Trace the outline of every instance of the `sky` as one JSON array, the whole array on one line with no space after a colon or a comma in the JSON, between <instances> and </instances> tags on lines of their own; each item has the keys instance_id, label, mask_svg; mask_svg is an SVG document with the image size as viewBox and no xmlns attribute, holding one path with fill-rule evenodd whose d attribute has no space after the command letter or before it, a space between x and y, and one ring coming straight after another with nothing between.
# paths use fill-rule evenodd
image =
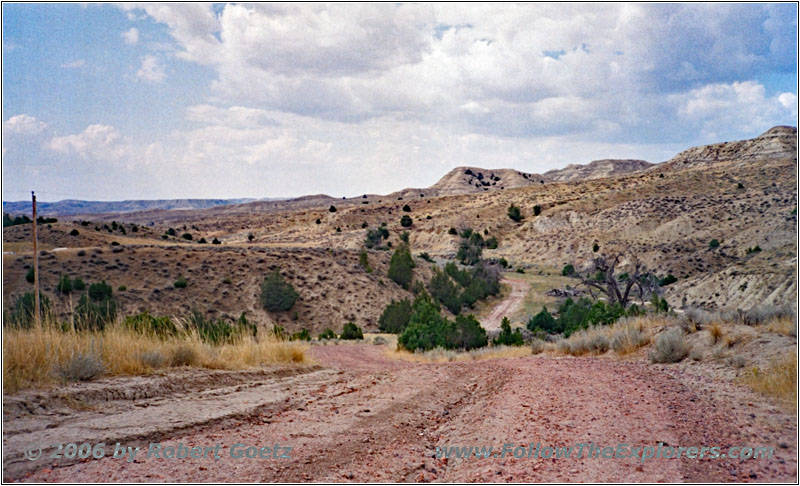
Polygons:
<instances>
[{"instance_id":1,"label":"sky","mask_svg":"<svg viewBox=\"0 0 800 486\"><path fill-rule=\"evenodd\" d=\"M776 125L797 125L797 4L388 4L2 4L2 200L25 200L35 189L40 200L82 199L93 200L267 197L286 197L324 193L335 197L390 192L408 187L428 187L454 167L512 168L534 173L604 158L642 159L658 163L691 146L754 137Z\"/></svg>"}]
</instances>

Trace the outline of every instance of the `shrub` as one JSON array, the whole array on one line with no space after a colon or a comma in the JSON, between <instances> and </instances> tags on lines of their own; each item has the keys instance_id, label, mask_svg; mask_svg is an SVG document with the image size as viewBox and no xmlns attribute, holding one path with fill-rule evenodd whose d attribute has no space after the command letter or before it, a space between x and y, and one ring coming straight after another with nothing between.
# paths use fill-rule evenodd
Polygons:
<instances>
[{"instance_id":1,"label":"shrub","mask_svg":"<svg viewBox=\"0 0 800 486\"><path fill-rule=\"evenodd\" d=\"M72 229L69 234L71 235L69 236L77 236L79 235L79 231L76 229Z\"/></svg>"},{"instance_id":2,"label":"shrub","mask_svg":"<svg viewBox=\"0 0 800 486\"><path fill-rule=\"evenodd\" d=\"M415 265L407 245L401 244L395 251L390 261L388 273L388 277L407 290L413 278L413 269Z\"/></svg>"},{"instance_id":3,"label":"shrub","mask_svg":"<svg viewBox=\"0 0 800 486\"><path fill-rule=\"evenodd\" d=\"M334 213L338 210L337 209L334 205L331 205L329 208L329 212Z\"/></svg>"},{"instance_id":4,"label":"shrub","mask_svg":"<svg viewBox=\"0 0 800 486\"><path fill-rule=\"evenodd\" d=\"M76 277L72 282L72 286L73 290L80 291L86 290L86 286L84 282L81 277Z\"/></svg>"},{"instance_id":5,"label":"shrub","mask_svg":"<svg viewBox=\"0 0 800 486\"><path fill-rule=\"evenodd\" d=\"M35 281L35 274L34 269L35 268L31 267L26 274L26 281L30 283L34 283Z\"/></svg>"},{"instance_id":6,"label":"shrub","mask_svg":"<svg viewBox=\"0 0 800 486\"><path fill-rule=\"evenodd\" d=\"M511 204L508 209L507 213L508 215L513 221L518 222L522 220L523 218L521 211L519 207L513 204Z\"/></svg>"},{"instance_id":7,"label":"shrub","mask_svg":"<svg viewBox=\"0 0 800 486\"><path fill-rule=\"evenodd\" d=\"M412 218L411 217L407 215L403 215L400 221L401 226L404 227L408 227L412 226L413 222Z\"/></svg>"},{"instance_id":8,"label":"shrub","mask_svg":"<svg viewBox=\"0 0 800 486\"><path fill-rule=\"evenodd\" d=\"M595 243L594 242L592 249L593 252L598 252L600 247L599 248L599 244Z\"/></svg>"},{"instance_id":9,"label":"shrub","mask_svg":"<svg viewBox=\"0 0 800 486\"><path fill-rule=\"evenodd\" d=\"M106 324L112 323L116 317L117 307L117 303L110 295L100 299L90 299L85 293L81 297L75 309L75 328L78 330L101 331L105 328Z\"/></svg>"},{"instance_id":10,"label":"shrub","mask_svg":"<svg viewBox=\"0 0 800 486\"><path fill-rule=\"evenodd\" d=\"M501 257L498 262L501 266L505 269L509 267L509 263L508 262L504 257Z\"/></svg>"},{"instance_id":11,"label":"shrub","mask_svg":"<svg viewBox=\"0 0 800 486\"><path fill-rule=\"evenodd\" d=\"M451 227L448 232L448 234L453 235L458 235L458 233L456 229L452 227Z\"/></svg>"},{"instance_id":12,"label":"shrub","mask_svg":"<svg viewBox=\"0 0 800 486\"><path fill-rule=\"evenodd\" d=\"M572 264L568 264L563 267L562 272L561 271L562 276L570 276L574 274L575 273L575 269L573 265Z\"/></svg>"},{"instance_id":13,"label":"shrub","mask_svg":"<svg viewBox=\"0 0 800 486\"><path fill-rule=\"evenodd\" d=\"M659 285L660 287L664 287L676 282L677 278L673 275L672 274L668 274L667 276L659 280Z\"/></svg>"},{"instance_id":14,"label":"shrub","mask_svg":"<svg viewBox=\"0 0 800 486\"><path fill-rule=\"evenodd\" d=\"M322 219L318 218L315 220L315 224L319 225L321 224L321 220Z\"/></svg>"},{"instance_id":15,"label":"shrub","mask_svg":"<svg viewBox=\"0 0 800 486\"><path fill-rule=\"evenodd\" d=\"M154 335L163 339L174 336L178 334L178 329L176 325L170 318L165 316L161 317L151 316L147 310L136 315L128 316L124 319L123 324L124 327L137 333Z\"/></svg>"},{"instance_id":16,"label":"shrub","mask_svg":"<svg viewBox=\"0 0 800 486\"><path fill-rule=\"evenodd\" d=\"M640 327L628 322L622 323L622 322L615 325L612 331L610 344L612 349L619 354L626 354L634 351L648 343L649 339Z\"/></svg>"},{"instance_id":17,"label":"shrub","mask_svg":"<svg viewBox=\"0 0 800 486\"><path fill-rule=\"evenodd\" d=\"M294 333L290 338L290 340L295 341L309 341L311 340L311 336L308 330L306 329L302 329L302 330Z\"/></svg>"},{"instance_id":18,"label":"shrub","mask_svg":"<svg viewBox=\"0 0 800 486\"><path fill-rule=\"evenodd\" d=\"M363 339L363 333L360 327L350 321L344 325L340 338L344 340L358 340Z\"/></svg>"},{"instance_id":19,"label":"shrub","mask_svg":"<svg viewBox=\"0 0 800 486\"><path fill-rule=\"evenodd\" d=\"M398 301L392 300L385 308L379 319L379 329L383 332L399 334L403 332L408 325L412 314L412 308L411 303L406 299Z\"/></svg>"},{"instance_id":20,"label":"shrub","mask_svg":"<svg viewBox=\"0 0 800 486\"><path fill-rule=\"evenodd\" d=\"M416 351L417 349L428 350L438 347L445 347L449 323L440 315L438 307L427 293L423 293L415 299L412 308L412 313L408 325L398 339L398 344L405 349L411 351Z\"/></svg>"},{"instance_id":21,"label":"shrub","mask_svg":"<svg viewBox=\"0 0 800 486\"><path fill-rule=\"evenodd\" d=\"M72 290L72 283L68 275L62 275L57 285L56 290L60 293L65 294L69 294Z\"/></svg>"},{"instance_id":22,"label":"shrub","mask_svg":"<svg viewBox=\"0 0 800 486\"><path fill-rule=\"evenodd\" d=\"M653 363L675 363L684 359L689 354L689 349L685 341L683 332L680 328L675 327L663 332L657 336L650 354L650 358Z\"/></svg>"},{"instance_id":23,"label":"shrub","mask_svg":"<svg viewBox=\"0 0 800 486\"><path fill-rule=\"evenodd\" d=\"M546 344L544 340L537 338L535 338L531 343L531 353L535 355L538 354L542 353L545 349L546 348Z\"/></svg>"},{"instance_id":24,"label":"shrub","mask_svg":"<svg viewBox=\"0 0 800 486\"><path fill-rule=\"evenodd\" d=\"M176 236L177 233L175 229L173 228L169 228L166 232L167 235L172 236Z\"/></svg>"},{"instance_id":25,"label":"shrub","mask_svg":"<svg viewBox=\"0 0 800 486\"><path fill-rule=\"evenodd\" d=\"M532 317L529 321L526 326L530 331L535 332L538 330L553 334L561 332L562 329L558 326L556 319L550 314L545 306L543 306L541 311Z\"/></svg>"},{"instance_id":26,"label":"shrub","mask_svg":"<svg viewBox=\"0 0 800 486\"><path fill-rule=\"evenodd\" d=\"M121 285L118 287L118 291L122 292L127 290L127 287L125 285Z\"/></svg>"},{"instance_id":27,"label":"shrub","mask_svg":"<svg viewBox=\"0 0 800 486\"><path fill-rule=\"evenodd\" d=\"M534 216L537 216L541 214L541 209L542 209L540 205L535 205L534 204L533 209Z\"/></svg>"},{"instance_id":28,"label":"shrub","mask_svg":"<svg viewBox=\"0 0 800 486\"><path fill-rule=\"evenodd\" d=\"M382 336L378 336L373 339L373 344L376 345L384 345L388 343L388 341L384 338Z\"/></svg>"},{"instance_id":29,"label":"shrub","mask_svg":"<svg viewBox=\"0 0 800 486\"><path fill-rule=\"evenodd\" d=\"M423 252L419 254L419 256L420 258L430 263L434 263L434 261L432 257L426 252Z\"/></svg>"},{"instance_id":30,"label":"shrub","mask_svg":"<svg viewBox=\"0 0 800 486\"><path fill-rule=\"evenodd\" d=\"M446 337L446 348L469 350L486 346L489 343L486 332L472 314L468 316L457 316L455 322L451 325Z\"/></svg>"},{"instance_id":31,"label":"shrub","mask_svg":"<svg viewBox=\"0 0 800 486\"><path fill-rule=\"evenodd\" d=\"M93 354L77 354L66 363L58 367L56 371L65 381L88 381L103 374L106 371L99 357Z\"/></svg>"},{"instance_id":32,"label":"shrub","mask_svg":"<svg viewBox=\"0 0 800 486\"><path fill-rule=\"evenodd\" d=\"M517 268L516 271L516 273L523 274L525 273L524 269L522 268Z\"/></svg>"},{"instance_id":33,"label":"shrub","mask_svg":"<svg viewBox=\"0 0 800 486\"><path fill-rule=\"evenodd\" d=\"M158 351L146 351L141 353L139 357L141 363L150 368L156 369L165 366L167 363L167 358L162 354Z\"/></svg>"},{"instance_id":34,"label":"shrub","mask_svg":"<svg viewBox=\"0 0 800 486\"><path fill-rule=\"evenodd\" d=\"M497 237L493 236L485 240L485 244L486 248L491 249L497 249L498 247L498 242Z\"/></svg>"},{"instance_id":35,"label":"shrub","mask_svg":"<svg viewBox=\"0 0 800 486\"><path fill-rule=\"evenodd\" d=\"M493 341L494 346L501 345L520 346L524 344L524 341L519 329L516 329L512 332L508 318L504 317L501 323L501 332Z\"/></svg>"},{"instance_id":36,"label":"shrub","mask_svg":"<svg viewBox=\"0 0 800 486\"><path fill-rule=\"evenodd\" d=\"M275 324L272 329L272 333L275 338L281 340L285 340L288 338L288 334L284 329L282 326Z\"/></svg>"},{"instance_id":37,"label":"shrub","mask_svg":"<svg viewBox=\"0 0 800 486\"><path fill-rule=\"evenodd\" d=\"M88 294L91 299L95 301L100 301L111 298L113 291L111 286L102 281L103 282L91 284L89 287Z\"/></svg>"},{"instance_id":38,"label":"shrub","mask_svg":"<svg viewBox=\"0 0 800 486\"><path fill-rule=\"evenodd\" d=\"M200 311L193 310L186 321L187 329L196 332L199 337L202 341L213 345L217 345L231 343L241 336L245 330L241 325L232 326L231 324L221 319L214 320L206 318Z\"/></svg>"},{"instance_id":39,"label":"shrub","mask_svg":"<svg viewBox=\"0 0 800 486\"><path fill-rule=\"evenodd\" d=\"M207 242L207 240L203 237L201 237L198 241L199 244L206 244Z\"/></svg>"},{"instance_id":40,"label":"shrub","mask_svg":"<svg viewBox=\"0 0 800 486\"><path fill-rule=\"evenodd\" d=\"M8 319L4 314L3 325L24 329L29 329L33 327L34 321L35 297L34 293L30 292L19 296L14 305L13 309L8 316ZM46 295L40 295L40 301L39 305L40 311L40 315L43 319L50 309L50 302Z\"/></svg>"},{"instance_id":41,"label":"shrub","mask_svg":"<svg viewBox=\"0 0 800 486\"><path fill-rule=\"evenodd\" d=\"M359 254L359 265L368 273L372 273L372 269L369 263L368 259L368 255L365 249L362 248Z\"/></svg>"},{"instance_id":42,"label":"shrub","mask_svg":"<svg viewBox=\"0 0 800 486\"><path fill-rule=\"evenodd\" d=\"M405 212L411 212L411 207L407 204L403 206L402 210Z\"/></svg>"},{"instance_id":43,"label":"shrub","mask_svg":"<svg viewBox=\"0 0 800 486\"><path fill-rule=\"evenodd\" d=\"M267 310L272 312L281 311L288 311L293 307L298 297L298 294L292 285L284 280L277 270L266 276L261 286L261 303Z\"/></svg>"},{"instance_id":44,"label":"shrub","mask_svg":"<svg viewBox=\"0 0 800 486\"><path fill-rule=\"evenodd\" d=\"M186 233L182 234L182 236L183 239L191 241L193 238L193 236L189 233Z\"/></svg>"},{"instance_id":45,"label":"shrub","mask_svg":"<svg viewBox=\"0 0 800 486\"><path fill-rule=\"evenodd\" d=\"M194 348L184 344L179 346L173 350L170 359L170 365L173 367L192 366L196 364L198 360L198 356Z\"/></svg>"},{"instance_id":46,"label":"shrub","mask_svg":"<svg viewBox=\"0 0 800 486\"><path fill-rule=\"evenodd\" d=\"M760 307L752 308L743 314L742 319L743 324L751 326L764 324L770 321L783 318L795 319L795 314L792 309L787 307L762 306Z\"/></svg>"},{"instance_id":47,"label":"shrub","mask_svg":"<svg viewBox=\"0 0 800 486\"><path fill-rule=\"evenodd\" d=\"M212 244L218 245L222 243L221 242L218 238L215 237L212 241Z\"/></svg>"},{"instance_id":48,"label":"shrub","mask_svg":"<svg viewBox=\"0 0 800 486\"><path fill-rule=\"evenodd\" d=\"M439 300L451 313L456 314L460 312L462 305L462 300L456 286L450 278L447 273L443 272L437 268L431 280L428 288L432 296Z\"/></svg>"},{"instance_id":49,"label":"shrub","mask_svg":"<svg viewBox=\"0 0 800 486\"><path fill-rule=\"evenodd\" d=\"M461 239L456 257L463 265L473 265L480 261L482 254L482 250L485 245L485 242L480 234L468 228L461 233Z\"/></svg>"},{"instance_id":50,"label":"shrub","mask_svg":"<svg viewBox=\"0 0 800 486\"><path fill-rule=\"evenodd\" d=\"M719 247L720 246L720 242L716 239L712 239L709 243L709 249L715 249Z\"/></svg>"},{"instance_id":51,"label":"shrub","mask_svg":"<svg viewBox=\"0 0 800 486\"><path fill-rule=\"evenodd\" d=\"M365 247L369 249L380 249L384 248L381 245L382 241L388 239L389 235L389 231L385 227L381 226L381 227L374 229L368 230L366 235L365 242Z\"/></svg>"},{"instance_id":52,"label":"shrub","mask_svg":"<svg viewBox=\"0 0 800 486\"><path fill-rule=\"evenodd\" d=\"M409 244L409 235L408 231L403 231L399 236L400 239L403 243L408 244Z\"/></svg>"},{"instance_id":53,"label":"shrub","mask_svg":"<svg viewBox=\"0 0 800 486\"><path fill-rule=\"evenodd\" d=\"M180 288L180 289L188 287L187 286L187 281L183 276L179 276L179 277L173 284L175 288Z\"/></svg>"},{"instance_id":54,"label":"shrub","mask_svg":"<svg viewBox=\"0 0 800 486\"><path fill-rule=\"evenodd\" d=\"M749 255L760 252L763 250L759 247L761 246L756 245L755 247L749 248L746 250L746 254Z\"/></svg>"},{"instance_id":55,"label":"shrub","mask_svg":"<svg viewBox=\"0 0 800 486\"><path fill-rule=\"evenodd\" d=\"M330 339L336 339L337 335L336 334L332 329L328 328L326 328L323 332L319 334L318 338L319 340Z\"/></svg>"}]
</instances>

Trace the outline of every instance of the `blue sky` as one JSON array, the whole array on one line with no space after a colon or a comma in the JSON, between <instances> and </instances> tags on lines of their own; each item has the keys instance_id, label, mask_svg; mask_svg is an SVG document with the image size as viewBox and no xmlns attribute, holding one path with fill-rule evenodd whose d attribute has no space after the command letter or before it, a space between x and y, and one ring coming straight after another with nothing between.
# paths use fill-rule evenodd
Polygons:
<instances>
[{"instance_id":1,"label":"blue sky","mask_svg":"<svg viewBox=\"0 0 800 486\"><path fill-rule=\"evenodd\" d=\"M148 4L142 7L95 4L5 4L3 8L3 200L19 200L35 189L42 200L213 197L274 197L321 193L337 196L428 186L455 166L511 167L534 173L602 158L639 158L659 162L692 145L753 137L777 124L797 125L796 4L419 4L257 4Z\"/></svg>"}]
</instances>

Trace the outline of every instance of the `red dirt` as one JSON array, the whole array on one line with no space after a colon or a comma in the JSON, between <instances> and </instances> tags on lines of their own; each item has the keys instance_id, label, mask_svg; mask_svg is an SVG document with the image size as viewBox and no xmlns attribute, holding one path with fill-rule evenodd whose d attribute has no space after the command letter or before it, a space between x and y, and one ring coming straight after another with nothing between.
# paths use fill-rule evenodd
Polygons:
<instances>
[{"instance_id":1,"label":"red dirt","mask_svg":"<svg viewBox=\"0 0 800 486\"><path fill-rule=\"evenodd\" d=\"M797 418L767 404L745 390L720 383L704 383L675 368L602 358L527 357L438 364L421 364L389 360L383 355L384 347L360 344L313 346L312 356L330 370L314 371L285 378L261 378L276 381L284 379L287 388L279 403L266 403L251 415L175 431L162 437L143 437L141 445L161 439L163 445L211 446L223 443L222 459L145 459L140 456L134 463L108 458L40 470L18 479L41 482L63 481L326 482L408 481L465 482L640 482L797 481ZM497 451L506 443L526 446L531 442L553 447L590 442L613 446L621 442L644 447L662 442L674 446L774 446L776 455L769 460L651 459L643 464L633 459L538 459L532 458L436 459L436 446L494 446ZM231 459L228 448L237 442L261 447L276 444L293 447L289 459ZM708 387L732 387L735 399L724 399Z\"/></svg>"}]
</instances>

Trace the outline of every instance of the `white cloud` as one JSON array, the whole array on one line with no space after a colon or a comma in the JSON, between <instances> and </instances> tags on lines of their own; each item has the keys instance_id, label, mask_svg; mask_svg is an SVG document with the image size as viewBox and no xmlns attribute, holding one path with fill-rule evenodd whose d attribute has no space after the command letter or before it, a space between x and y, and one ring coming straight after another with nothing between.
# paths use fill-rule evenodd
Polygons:
<instances>
[{"instance_id":1,"label":"white cloud","mask_svg":"<svg viewBox=\"0 0 800 486\"><path fill-rule=\"evenodd\" d=\"M121 35L126 43L129 45L136 45L139 40L139 30L134 27L122 33Z\"/></svg>"},{"instance_id":2,"label":"white cloud","mask_svg":"<svg viewBox=\"0 0 800 486\"><path fill-rule=\"evenodd\" d=\"M142 60L141 68L137 71L136 76L140 79L153 83L159 83L165 79L166 75L164 66L160 62L158 58L152 55L147 55Z\"/></svg>"},{"instance_id":3,"label":"white cloud","mask_svg":"<svg viewBox=\"0 0 800 486\"><path fill-rule=\"evenodd\" d=\"M130 140L122 136L117 129L111 126L99 124L89 125L82 133L52 138L47 144L47 148L54 151L67 154L76 154L82 157L106 161L114 161L121 160L132 153Z\"/></svg>"},{"instance_id":4,"label":"white cloud","mask_svg":"<svg viewBox=\"0 0 800 486\"><path fill-rule=\"evenodd\" d=\"M36 135L42 133L47 126L48 125L32 116L25 114L20 114L9 118L9 119L3 122L3 128L4 132L9 134L30 135Z\"/></svg>"},{"instance_id":5,"label":"white cloud","mask_svg":"<svg viewBox=\"0 0 800 486\"><path fill-rule=\"evenodd\" d=\"M79 59L72 61L63 64L62 63L60 67L68 69L79 69L85 66L86 63L84 59Z\"/></svg>"}]
</instances>

